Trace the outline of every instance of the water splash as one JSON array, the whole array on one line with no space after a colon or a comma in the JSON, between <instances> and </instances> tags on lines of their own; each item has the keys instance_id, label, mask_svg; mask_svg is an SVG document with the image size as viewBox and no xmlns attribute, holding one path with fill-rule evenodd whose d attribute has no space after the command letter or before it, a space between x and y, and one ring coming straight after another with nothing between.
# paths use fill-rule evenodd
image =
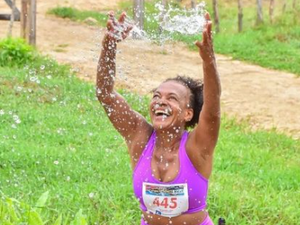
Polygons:
<instances>
[{"instance_id":1,"label":"water splash","mask_svg":"<svg viewBox=\"0 0 300 225\"><path fill-rule=\"evenodd\" d=\"M114 35L116 39L121 40L123 39L121 33L129 27L127 26L133 26L133 27L130 33L130 36L136 39L148 40L149 41L153 39L163 41L171 38L172 33L178 33L186 35L193 35L201 33L203 30L206 20L204 16L206 11L205 8L206 7L205 2L203 2L190 9L184 8L179 8L173 7L170 3L166 8L160 3L155 3L155 7L158 12L150 15L145 15L145 19L149 22L158 24L159 30L155 30L148 32L138 27L135 23L133 19L127 16L124 23L120 26L115 27L115 31ZM164 31L167 33L162 34L162 31ZM157 32L160 30L161 32Z\"/></svg>"},{"instance_id":2,"label":"water splash","mask_svg":"<svg viewBox=\"0 0 300 225\"><path fill-rule=\"evenodd\" d=\"M204 26L206 22L204 15L205 15L205 1L197 5L191 9L185 9L173 8L169 5L167 10L161 3L156 3L155 7L160 11L158 18L160 19L159 24L162 29L171 33L175 33L176 32L187 35L192 35L197 34L203 31Z\"/></svg>"}]
</instances>

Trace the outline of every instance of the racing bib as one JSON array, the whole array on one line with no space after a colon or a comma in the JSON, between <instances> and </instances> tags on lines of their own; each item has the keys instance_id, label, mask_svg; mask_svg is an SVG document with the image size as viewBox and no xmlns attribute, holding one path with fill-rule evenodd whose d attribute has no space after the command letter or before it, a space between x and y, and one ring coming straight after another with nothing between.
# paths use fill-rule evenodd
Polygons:
<instances>
[{"instance_id":1,"label":"racing bib","mask_svg":"<svg viewBox=\"0 0 300 225\"><path fill-rule=\"evenodd\" d=\"M188 210L189 206L188 201L188 188L187 184L156 184L143 182L143 200L147 210L154 214L156 214L167 217L174 217L180 215Z\"/></svg>"}]
</instances>

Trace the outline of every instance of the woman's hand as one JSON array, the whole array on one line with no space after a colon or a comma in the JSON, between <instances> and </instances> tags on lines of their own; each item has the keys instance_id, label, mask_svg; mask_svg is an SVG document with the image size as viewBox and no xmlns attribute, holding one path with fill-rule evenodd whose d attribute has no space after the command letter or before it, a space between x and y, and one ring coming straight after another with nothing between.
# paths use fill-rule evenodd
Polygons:
<instances>
[{"instance_id":1,"label":"woman's hand","mask_svg":"<svg viewBox=\"0 0 300 225\"><path fill-rule=\"evenodd\" d=\"M212 63L215 59L214 51L213 49L212 30L212 22L211 22L209 13L207 12L205 15L206 22L202 35L203 37L201 42L199 41L194 42L199 49L199 53L204 63Z\"/></svg>"},{"instance_id":2,"label":"woman's hand","mask_svg":"<svg viewBox=\"0 0 300 225\"><path fill-rule=\"evenodd\" d=\"M124 12L121 14L118 20L116 19L113 11L112 11L108 13L107 31L104 38L103 43L104 44L110 43L108 44L113 45L117 42L119 42L123 40L128 37L129 34L133 27L133 25L126 22L126 13Z\"/></svg>"}]
</instances>

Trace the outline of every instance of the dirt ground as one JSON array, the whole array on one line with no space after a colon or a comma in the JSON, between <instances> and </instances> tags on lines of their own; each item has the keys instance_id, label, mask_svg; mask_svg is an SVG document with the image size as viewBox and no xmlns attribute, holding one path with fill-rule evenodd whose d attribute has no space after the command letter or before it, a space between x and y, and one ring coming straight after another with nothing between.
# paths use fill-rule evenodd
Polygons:
<instances>
[{"instance_id":1,"label":"dirt ground","mask_svg":"<svg viewBox=\"0 0 300 225\"><path fill-rule=\"evenodd\" d=\"M261 67L238 61L222 55L217 55L217 62L222 84L222 111L240 120L247 120L253 128L275 129L290 135L296 139L300 139L300 79L293 74L266 69ZM77 72L79 77L90 82L95 82L97 60L100 50L100 45L103 33L102 29L61 19L46 15L47 9L57 6L71 6L83 9L89 9L103 11L117 7L117 3L122 0L44 0L38 2L37 17L37 46L40 51L55 58L60 62L71 64ZM165 79L179 74L202 78L201 60L197 52L189 51L182 43L171 43L159 46L147 41L129 39L119 44L119 51L117 59L118 86L125 87L142 94L147 93ZM8 22L0 21L0 38L5 37L8 29ZM4 2L0 0L0 13L10 11ZM19 23L15 23L13 36L19 36ZM20 0L16 0L18 5Z\"/></svg>"}]
</instances>

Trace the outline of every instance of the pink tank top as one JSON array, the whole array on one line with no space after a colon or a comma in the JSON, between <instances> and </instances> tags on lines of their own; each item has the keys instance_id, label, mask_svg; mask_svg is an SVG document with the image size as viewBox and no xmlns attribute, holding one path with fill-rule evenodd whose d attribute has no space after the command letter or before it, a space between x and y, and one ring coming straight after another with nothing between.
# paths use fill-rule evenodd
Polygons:
<instances>
[{"instance_id":1,"label":"pink tank top","mask_svg":"<svg viewBox=\"0 0 300 225\"><path fill-rule=\"evenodd\" d=\"M187 190L188 198L188 203L187 210L181 212L184 213L192 213L200 211L205 209L207 204L206 202L208 189L208 180L199 173L193 165L188 156L186 152L185 146L188 136L188 132L185 131L182 136L180 145L179 150L179 161L180 165L178 174L174 180L170 182L161 182L155 178L152 172L151 165L151 161L154 149L156 137L156 133L153 132L138 162L133 172L133 184L134 192L136 197L140 203L140 207L143 211L147 211L147 208L143 198L143 192L145 192L145 183L149 184L155 187L155 185L173 185L171 191L179 187L174 186L173 184L183 184ZM153 194L159 195L159 189L155 189ZM171 207L176 205L175 204L170 204ZM167 192L170 193L170 187Z\"/></svg>"}]
</instances>

